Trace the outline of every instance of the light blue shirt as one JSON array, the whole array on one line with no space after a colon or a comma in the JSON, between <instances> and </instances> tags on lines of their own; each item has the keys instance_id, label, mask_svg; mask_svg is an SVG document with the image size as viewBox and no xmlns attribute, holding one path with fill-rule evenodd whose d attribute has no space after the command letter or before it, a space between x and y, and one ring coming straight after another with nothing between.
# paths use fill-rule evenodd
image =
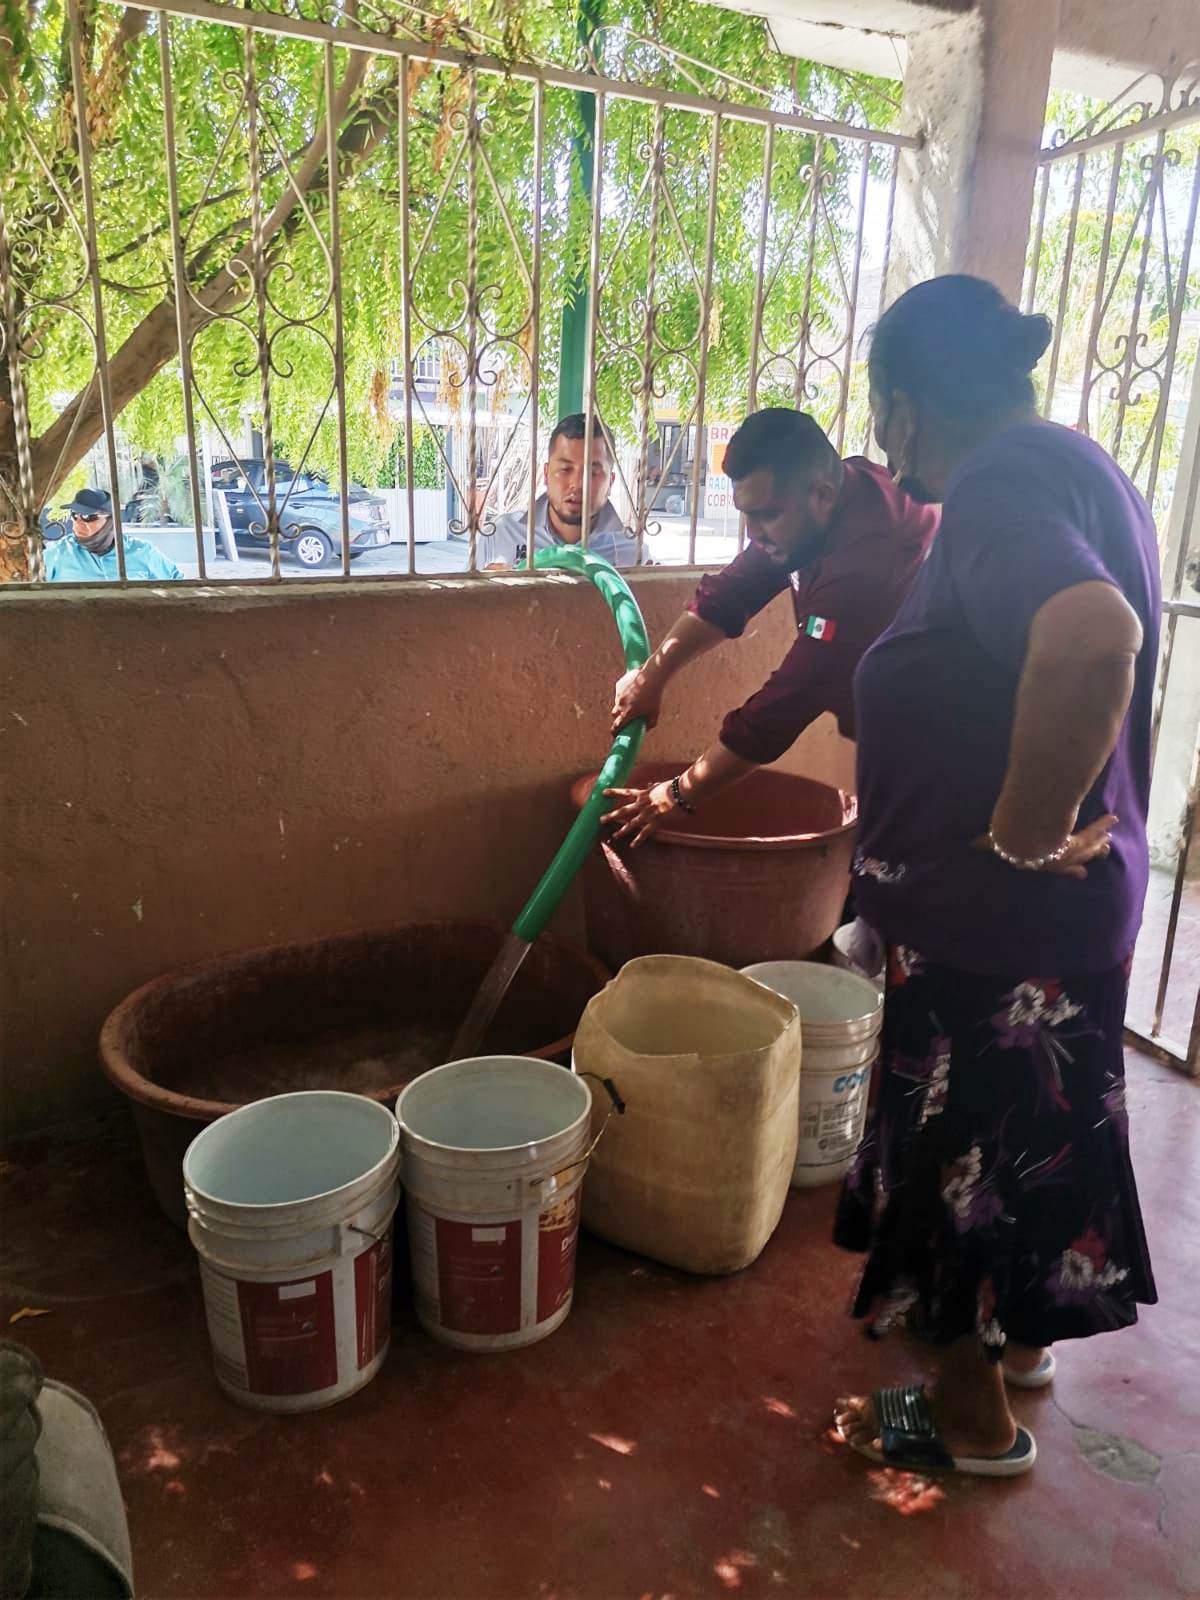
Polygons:
<instances>
[{"instance_id":1,"label":"light blue shirt","mask_svg":"<svg viewBox=\"0 0 1200 1600\"><path fill-rule=\"evenodd\" d=\"M120 577L116 544L103 556L86 551L71 534L67 533L59 540L44 547L45 576L49 582L117 582ZM126 575L131 580L180 580L184 575L171 560L146 540L125 534L124 543Z\"/></svg>"},{"instance_id":2,"label":"light blue shirt","mask_svg":"<svg viewBox=\"0 0 1200 1600\"><path fill-rule=\"evenodd\" d=\"M493 563L502 563L514 567L523 566L527 559L528 521L527 510L506 512L497 517L492 530L481 529L478 538L477 561L481 569ZM592 517L588 545L589 551L617 567L637 565L636 539L623 525L611 502L607 501ZM534 551L560 547L563 543L555 534L548 521L548 497L544 493L536 500L534 514Z\"/></svg>"}]
</instances>

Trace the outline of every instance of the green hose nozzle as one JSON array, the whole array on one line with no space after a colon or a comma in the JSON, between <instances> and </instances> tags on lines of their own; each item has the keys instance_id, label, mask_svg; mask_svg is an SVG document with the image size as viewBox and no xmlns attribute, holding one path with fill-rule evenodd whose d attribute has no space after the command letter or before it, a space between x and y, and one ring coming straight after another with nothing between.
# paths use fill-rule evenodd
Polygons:
<instances>
[{"instance_id":1,"label":"green hose nozzle","mask_svg":"<svg viewBox=\"0 0 1200 1600\"><path fill-rule=\"evenodd\" d=\"M604 792L607 788L623 786L635 764L645 731L645 722L641 718L623 729L615 738L593 788L564 841L514 923L512 932L530 944L541 934L598 837L601 818L609 807ZM612 612L622 644L627 671L643 667L650 653L649 638L639 606L625 580L610 563L577 546L561 546L537 552L534 563L538 569L560 569L587 578L601 594Z\"/></svg>"}]
</instances>

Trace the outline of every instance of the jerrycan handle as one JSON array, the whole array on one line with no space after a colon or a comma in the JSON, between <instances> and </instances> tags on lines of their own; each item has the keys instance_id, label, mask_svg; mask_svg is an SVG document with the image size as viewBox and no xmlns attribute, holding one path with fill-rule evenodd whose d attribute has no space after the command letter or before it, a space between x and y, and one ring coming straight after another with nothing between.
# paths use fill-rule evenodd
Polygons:
<instances>
[{"instance_id":1,"label":"jerrycan handle","mask_svg":"<svg viewBox=\"0 0 1200 1600\"><path fill-rule=\"evenodd\" d=\"M590 1078L602 1084L608 1095L611 1103L599 1132L591 1142L582 1156L575 1161L545 1176L529 1180L531 1187L537 1187L559 1179L578 1168L587 1164L604 1134L614 1113L622 1117L626 1110L626 1105L612 1080L593 1073L585 1072L577 1075L584 1078Z\"/></svg>"}]
</instances>

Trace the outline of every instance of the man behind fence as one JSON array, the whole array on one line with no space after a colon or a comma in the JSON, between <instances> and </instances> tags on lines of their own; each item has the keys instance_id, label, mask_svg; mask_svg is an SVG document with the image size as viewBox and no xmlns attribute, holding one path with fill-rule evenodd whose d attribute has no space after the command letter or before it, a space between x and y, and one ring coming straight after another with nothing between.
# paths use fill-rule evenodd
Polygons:
<instances>
[{"instance_id":1,"label":"man behind fence","mask_svg":"<svg viewBox=\"0 0 1200 1600\"><path fill-rule=\"evenodd\" d=\"M533 527L535 550L580 544L582 537L585 472L584 461L586 418L581 412L562 418L551 434L544 474L545 492L535 501ZM637 565L636 539L624 526L609 498L615 477L615 453L611 439L598 417L592 422L589 550L617 566ZM499 515L492 530L480 532L478 561L481 567L506 568L525 566L528 555L528 516L525 508Z\"/></svg>"},{"instance_id":2,"label":"man behind fence","mask_svg":"<svg viewBox=\"0 0 1200 1600\"><path fill-rule=\"evenodd\" d=\"M45 571L47 582L74 582L117 581L120 575L116 545L116 531L110 494L105 490L84 488L80 490L67 508L71 518L71 531L45 549ZM145 539L123 535L126 578L136 580L180 580L184 575L171 560Z\"/></svg>"}]
</instances>

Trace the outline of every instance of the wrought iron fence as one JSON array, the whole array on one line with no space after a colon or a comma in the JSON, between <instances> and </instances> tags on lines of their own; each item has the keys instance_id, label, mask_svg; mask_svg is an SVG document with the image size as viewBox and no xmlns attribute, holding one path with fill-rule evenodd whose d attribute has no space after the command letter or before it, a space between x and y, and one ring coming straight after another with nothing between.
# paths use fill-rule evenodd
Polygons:
<instances>
[{"instance_id":1,"label":"wrought iron fence","mask_svg":"<svg viewBox=\"0 0 1200 1600\"><path fill-rule=\"evenodd\" d=\"M1200 499L1200 237L1200 70L1194 65L1170 79L1144 77L1069 133L1061 128L1041 154L1025 286L1026 305L1048 313L1055 327L1043 395L1043 412L1098 439L1128 472L1155 512L1163 550L1163 630L1154 728L1156 785L1176 792L1159 853L1170 874L1152 890L1134 972L1133 1035L1174 1061L1200 1073L1200 994L1172 993L1176 978L1187 981L1177 960L1182 937L1200 938L1200 885L1188 876L1197 825L1200 776ZM1164 717L1172 722L1172 738L1163 741Z\"/></svg>"},{"instance_id":2,"label":"wrought iron fence","mask_svg":"<svg viewBox=\"0 0 1200 1600\"><path fill-rule=\"evenodd\" d=\"M694 564L705 505L706 426L776 399L813 409L841 445L866 441L866 392L859 333L878 312L886 273L899 151L917 139L863 122L849 91L830 116L627 32L601 31L578 70L487 54L494 40L454 35L415 7L239 10L198 0L124 6L137 65L116 88L84 59L90 21L68 0L69 129L37 126L35 106L9 107L7 129L45 203L30 208L10 182L0 211L3 341L15 441L5 520L25 546L24 581L43 579L43 506L95 437L114 502L120 582L131 580L120 503L119 438L175 414L187 471L197 582L218 576L206 551L204 434L211 434L233 462L248 455L236 426L245 411L261 439L261 467L243 483L249 527L268 551L273 582L308 530L327 538L345 576L358 549L350 423L374 405L381 435L400 442L407 513L407 574L418 573L415 449L431 430L457 505L446 532L464 539L467 569L475 570L516 462L530 463L522 505L531 534L563 311L585 318L585 458L595 418L620 441L616 492L641 559L666 481L686 480L686 560ZM319 468L336 493L337 526L315 525L300 488ZM387 377L398 351L400 390L387 417ZM112 100L138 94L137 131ZM590 150L580 139L579 105L591 112ZM594 512L585 480L583 538ZM364 365L364 328L376 341Z\"/></svg>"}]
</instances>

